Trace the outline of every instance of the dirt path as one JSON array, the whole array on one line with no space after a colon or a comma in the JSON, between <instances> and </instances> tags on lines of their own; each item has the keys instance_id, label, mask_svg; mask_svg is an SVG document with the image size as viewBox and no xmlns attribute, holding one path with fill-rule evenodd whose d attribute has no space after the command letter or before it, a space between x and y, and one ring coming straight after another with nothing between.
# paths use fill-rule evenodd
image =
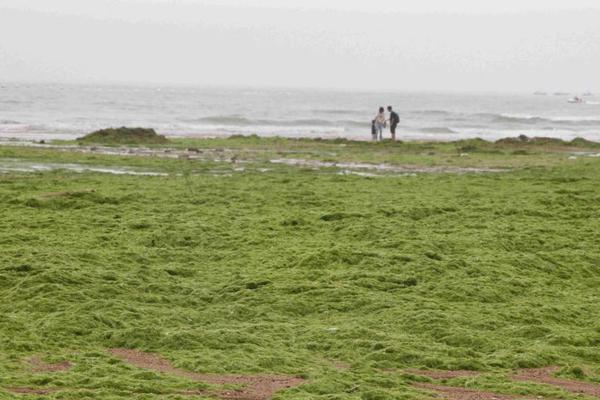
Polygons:
<instances>
[{"instance_id":1,"label":"dirt path","mask_svg":"<svg viewBox=\"0 0 600 400\"><path fill-rule=\"evenodd\" d=\"M518 396L504 395L491 392L455 387L437 385L425 383L416 383L412 385L418 389L423 389L435 392L445 399L452 400L524 400L528 398Z\"/></svg>"},{"instance_id":2,"label":"dirt path","mask_svg":"<svg viewBox=\"0 0 600 400\"><path fill-rule=\"evenodd\" d=\"M224 375L195 373L173 367L170 362L154 354L141 352L135 350L123 349L109 349L110 353L124 361L139 368L148 369L158 372L177 376L200 382L217 385L240 385L240 390L221 391L214 394L218 397L224 399L253 400L268 400L277 392L286 389L293 388L305 383L304 379L297 377L270 375L258 375L254 376L240 375Z\"/></svg>"},{"instance_id":3,"label":"dirt path","mask_svg":"<svg viewBox=\"0 0 600 400\"><path fill-rule=\"evenodd\" d=\"M525 399L522 397L512 396L496 394L497 393L462 388L422 383L416 383L412 385L418 388L432 391L437 393L446 399L453 400L504 400Z\"/></svg>"},{"instance_id":4,"label":"dirt path","mask_svg":"<svg viewBox=\"0 0 600 400\"><path fill-rule=\"evenodd\" d=\"M545 367L547 368L527 369L519 370L516 374L511 377L514 380L524 382L532 382L550 385L557 387L569 392L594 396L600 396L600 385L592 383L555 377L553 374L560 370L560 367Z\"/></svg>"},{"instance_id":5,"label":"dirt path","mask_svg":"<svg viewBox=\"0 0 600 400\"><path fill-rule=\"evenodd\" d=\"M109 352L123 361L136 367L176 376L199 382L221 386L225 385L239 387L239 389L202 391L196 390L181 391L174 394L189 396L212 396L226 400L270 400L277 392L303 385L307 381L299 377L276 375L229 375L198 373L176 368L167 360L157 355L129 349L110 349ZM547 367L532 369L521 369L508 377L515 381L550 385L572 393L600 397L600 384L556 377L554 375L561 367ZM527 397L501 394L480 390L418 382L414 382L413 387L437 393L439 397L450 400L527 400ZM458 378L479 377L481 373L468 370L456 370L452 371L407 369L403 372L439 380ZM57 363L46 363L39 357L32 357L25 360L33 373L49 373L67 371L74 365L68 361ZM62 390L57 388L5 387L6 391L16 394L35 395L48 395ZM334 366L344 371L349 365L335 361ZM397 372L395 369L385 372Z\"/></svg>"},{"instance_id":6,"label":"dirt path","mask_svg":"<svg viewBox=\"0 0 600 400\"><path fill-rule=\"evenodd\" d=\"M422 389L433 391L443 398L451 400L514 400L516 399L523 400L523 397L498 394L493 392L456 387L425 383L414 383L413 386ZM481 375L479 372L466 370L455 370L451 371L441 370L418 370L410 369L404 371L411 374L423 376L438 380L443 380L455 378L477 377Z\"/></svg>"}]
</instances>

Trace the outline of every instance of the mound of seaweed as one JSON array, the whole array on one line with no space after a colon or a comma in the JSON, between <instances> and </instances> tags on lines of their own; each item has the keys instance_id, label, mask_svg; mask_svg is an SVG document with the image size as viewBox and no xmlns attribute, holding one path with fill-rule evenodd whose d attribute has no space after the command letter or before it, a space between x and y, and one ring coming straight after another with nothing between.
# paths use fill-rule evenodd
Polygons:
<instances>
[{"instance_id":1,"label":"mound of seaweed","mask_svg":"<svg viewBox=\"0 0 600 400\"><path fill-rule=\"evenodd\" d=\"M494 143L498 144L517 145L523 144L565 146L594 148L600 147L600 143L590 141L583 138L576 138L570 141L565 141L559 138L541 137L529 137L525 135L520 135L519 137L513 138L514 137L500 139Z\"/></svg>"},{"instance_id":2,"label":"mound of seaweed","mask_svg":"<svg viewBox=\"0 0 600 400\"><path fill-rule=\"evenodd\" d=\"M102 129L91 133L81 138L76 139L78 142L83 143L119 144L161 144L168 143L168 139L165 136L157 134L154 129L144 128L135 128L121 127L119 128L114 128Z\"/></svg>"}]
</instances>

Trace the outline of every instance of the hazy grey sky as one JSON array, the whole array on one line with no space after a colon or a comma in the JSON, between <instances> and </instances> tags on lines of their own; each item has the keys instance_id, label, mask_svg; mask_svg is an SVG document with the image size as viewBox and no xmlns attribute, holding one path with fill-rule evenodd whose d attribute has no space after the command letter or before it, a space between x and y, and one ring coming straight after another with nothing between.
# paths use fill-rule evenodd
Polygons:
<instances>
[{"instance_id":1,"label":"hazy grey sky","mask_svg":"<svg viewBox=\"0 0 600 400\"><path fill-rule=\"evenodd\" d=\"M0 81L45 81L213 84L424 90L560 90L571 91L600 90L600 0L502 0L423 0L409 4L395 0L117 0L0 0Z\"/></svg>"}]
</instances>

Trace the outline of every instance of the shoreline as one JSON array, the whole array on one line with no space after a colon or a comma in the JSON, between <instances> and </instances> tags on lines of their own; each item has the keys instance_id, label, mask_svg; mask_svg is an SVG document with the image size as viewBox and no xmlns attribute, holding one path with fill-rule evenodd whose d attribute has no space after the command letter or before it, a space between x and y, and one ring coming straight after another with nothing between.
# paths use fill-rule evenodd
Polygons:
<instances>
[{"instance_id":1,"label":"shoreline","mask_svg":"<svg viewBox=\"0 0 600 400\"><path fill-rule=\"evenodd\" d=\"M56 169L54 164L69 165L71 169L80 170L83 163L87 168L104 169L112 164L126 168L122 172L134 171L157 172L186 169L222 167L231 173L253 168L260 172L275 167L314 170L335 169L342 173L361 175L369 174L398 175L424 172L431 173L448 172L452 173L493 172L521 169L527 167L544 167L590 161L600 157L600 143L580 139L568 142L549 138L505 138L496 142L474 139L451 142L412 141L402 142L378 142L356 141L344 139L331 140L272 138L263 138L256 136L235 136L223 139L192 139L170 140L161 143L139 141L135 143L93 142L89 140L76 142L60 141L47 143L18 141L0 142L0 161L7 163L6 169L25 168Z\"/></svg>"},{"instance_id":2,"label":"shoreline","mask_svg":"<svg viewBox=\"0 0 600 400\"><path fill-rule=\"evenodd\" d=\"M340 143L393 143L390 138L385 137L382 142L374 141L369 137L344 137L340 136L330 137L291 136L246 134L235 134L221 135L217 134L195 135L166 135L167 139L175 143L182 141L186 142L220 140L249 140L276 141L305 142ZM470 141L482 141L491 144L506 141L514 141L526 144L529 141L551 141L568 145L578 142L583 142L600 145L600 132L597 139L591 139L583 135L573 135L568 138L543 134L532 136L525 135L503 136L496 138L488 138L483 135L458 138L447 138L442 135L430 135L436 137L398 137L395 143L418 143L445 144L460 143ZM66 144L65 143L77 144L77 140L86 134L73 135L67 134L24 134L27 137L5 136L0 133L0 145L50 145L54 143Z\"/></svg>"}]
</instances>

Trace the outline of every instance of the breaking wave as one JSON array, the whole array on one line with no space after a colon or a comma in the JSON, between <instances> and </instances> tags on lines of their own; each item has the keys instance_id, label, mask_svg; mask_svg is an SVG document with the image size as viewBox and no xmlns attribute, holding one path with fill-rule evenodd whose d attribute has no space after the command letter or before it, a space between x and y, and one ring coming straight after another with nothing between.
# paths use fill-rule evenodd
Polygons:
<instances>
[{"instance_id":1,"label":"breaking wave","mask_svg":"<svg viewBox=\"0 0 600 400\"><path fill-rule=\"evenodd\" d=\"M230 126L262 126L285 127L311 127L315 126L324 127L337 127L341 126L364 127L369 125L369 121L343 120L331 120L314 118L285 120L263 119L255 119L239 116L212 116L189 120L184 121L186 122Z\"/></svg>"},{"instance_id":2,"label":"breaking wave","mask_svg":"<svg viewBox=\"0 0 600 400\"><path fill-rule=\"evenodd\" d=\"M449 134L458 133L458 132L453 130L453 129L446 127L425 127L427 128L423 128L419 129L419 132L425 133L444 134Z\"/></svg>"},{"instance_id":3,"label":"breaking wave","mask_svg":"<svg viewBox=\"0 0 600 400\"><path fill-rule=\"evenodd\" d=\"M419 110L411 111L412 114L421 115L440 116L444 116L452 114L448 111L440 110L431 109L433 110Z\"/></svg>"},{"instance_id":4,"label":"breaking wave","mask_svg":"<svg viewBox=\"0 0 600 400\"><path fill-rule=\"evenodd\" d=\"M360 112L358 112L354 110L342 109L315 109L311 111L316 114L337 115L355 115Z\"/></svg>"},{"instance_id":5,"label":"breaking wave","mask_svg":"<svg viewBox=\"0 0 600 400\"><path fill-rule=\"evenodd\" d=\"M535 115L501 114L481 113L476 115L481 118L487 119L494 123L507 124L524 124L528 125L543 124L572 125L591 126L600 124L600 117L569 116L549 117L544 117Z\"/></svg>"}]
</instances>

